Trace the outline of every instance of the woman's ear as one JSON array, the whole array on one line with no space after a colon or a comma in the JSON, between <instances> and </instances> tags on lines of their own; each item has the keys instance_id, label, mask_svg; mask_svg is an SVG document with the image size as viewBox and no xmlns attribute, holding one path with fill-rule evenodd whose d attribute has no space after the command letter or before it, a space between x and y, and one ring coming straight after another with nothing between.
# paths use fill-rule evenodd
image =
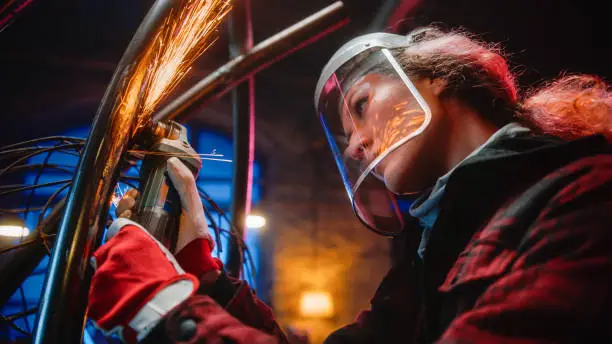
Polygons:
<instances>
[{"instance_id":1,"label":"woman's ear","mask_svg":"<svg viewBox=\"0 0 612 344\"><path fill-rule=\"evenodd\" d=\"M433 94L439 97L442 92L443 92L447 85L447 81L442 79L437 78L430 81L430 86Z\"/></svg>"}]
</instances>

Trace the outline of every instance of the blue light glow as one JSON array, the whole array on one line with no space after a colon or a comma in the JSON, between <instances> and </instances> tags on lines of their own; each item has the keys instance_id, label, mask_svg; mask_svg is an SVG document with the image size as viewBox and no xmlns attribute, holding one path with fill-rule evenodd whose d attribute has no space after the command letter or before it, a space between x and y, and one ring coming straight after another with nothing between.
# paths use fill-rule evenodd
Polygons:
<instances>
[{"instance_id":1,"label":"blue light glow","mask_svg":"<svg viewBox=\"0 0 612 344\"><path fill-rule=\"evenodd\" d=\"M199 176L198 183L224 211L228 212L231 201L233 163L203 160L203 166ZM214 153L223 155L223 159L233 159L232 139L228 137L211 131L199 130L192 136L192 144L200 154ZM28 309L35 307L38 303L48 261L46 256L22 285L26 305ZM245 240L250 250L256 272L258 270L260 257L258 231L247 231ZM65 153L53 153L47 162L72 170L76 167L79 157ZM2 315L10 315L24 311L19 289L2 309ZM252 205L258 204L262 193L259 181L261 170L259 164L254 162L253 172ZM70 173L54 170L43 173L38 179L38 184L73 178ZM85 343L114 343L119 341L105 338L89 323L86 328L87 333L85 339ZM37 189L33 194L32 200L46 199L61 187L57 185ZM8 328L0 328L0 341L14 341L25 337L18 332ZM225 236L215 250L214 255L219 255L218 248L222 245L223 251L219 256L223 263L227 261L229 238ZM31 330L35 320L35 315L31 315L25 318L18 320L14 323L25 330ZM27 228L34 229L38 221L39 211L31 211L24 220ZM90 129L83 127L67 132L65 136L80 137L86 137ZM43 164L48 155L44 154L30 158L28 163L35 164ZM36 181L36 172L24 176L24 184L31 185ZM245 266L245 277L250 285L255 286L253 277L249 268ZM138 177L138 166L123 172L125 176ZM231 226L222 218L219 222L221 228L229 230ZM126 184L120 184L119 189L124 193L130 187ZM22 203L26 202L29 192L23 194ZM58 196L59 200L66 194L65 190ZM216 221L219 217L217 213L213 213L213 217ZM115 209L111 205L111 214ZM137 180L132 182L137 185Z\"/></svg>"}]
</instances>

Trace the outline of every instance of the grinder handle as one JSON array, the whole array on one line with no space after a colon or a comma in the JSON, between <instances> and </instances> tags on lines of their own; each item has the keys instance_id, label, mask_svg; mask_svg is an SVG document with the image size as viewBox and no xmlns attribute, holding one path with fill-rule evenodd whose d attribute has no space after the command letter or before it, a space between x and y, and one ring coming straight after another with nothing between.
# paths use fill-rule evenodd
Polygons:
<instances>
[{"instance_id":1,"label":"grinder handle","mask_svg":"<svg viewBox=\"0 0 612 344\"><path fill-rule=\"evenodd\" d=\"M150 155L145 158L141 167L139 191L140 195L136 213L136 220L172 252L175 250L178 236L181 208L180 197L168 174L167 167L168 156L173 154L162 154L160 155ZM201 167L201 160L197 154L186 141L163 139L152 147L154 151L165 153L176 153L181 161L196 175Z\"/></svg>"}]
</instances>

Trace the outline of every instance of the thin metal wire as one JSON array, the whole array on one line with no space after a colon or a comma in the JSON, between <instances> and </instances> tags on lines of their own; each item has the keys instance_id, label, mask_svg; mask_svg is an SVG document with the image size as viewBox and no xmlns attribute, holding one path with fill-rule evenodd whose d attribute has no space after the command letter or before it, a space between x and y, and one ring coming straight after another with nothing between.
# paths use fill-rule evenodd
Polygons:
<instances>
[{"instance_id":1,"label":"thin metal wire","mask_svg":"<svg viewBox=\"0 0 612 344\"><path fill-rule=\"evenodd\" d=\"M0 255L17 249L31 245L38 243L43 243L41 239L42 238L35 238L35 239L24 241L20 243L10 247L0 250ZM48 234L47 237L53 237L57 234Z\"/></svg>"},{"instance_id":2,"label":"thin metal wire","mask_svg":"<svg viewBox=\"0 0 612 344\"><path fill-rule=\"evenodd\" d=\"M40 146L35 146L31 147L25 147L15 148L4 150L0 150L0 156L5 156L17 153L25 153L38 150L41 149L48 148L50 147Z\"/></svg>"},{"instance_id":3,"label":"thin metal wire","mask_svg":"<svg viewBox=\"0 0 612 344\"><path fill-rule=\"evenodd\" d=\"M0 323L7 323L8 325L9 326L15 330L28 337L31 337L31 334L27 332L15 324L14 323L12 320L8 320L5 316L1 315L0 316Z\"/></svg>"},{"instance_id":4,"label":"thin metal wire","mask_svg":"<svg viewBox=\"0 0 612 344\"><path fill-rule=\"evenodd\" d=\"M60 193L71 185L71 183L66 183L68 184L64 185L57 190L49 197L44 205L41 210L40 215L39 213L38 223L42 222L44 217L47 210L55 199Z\"/></svg>"},{"instance_id":5,"label":"thin metal wire","mask_svg":"<svg viewBox=\"0 0 612 344\"><path fill-rule=\"evenodd\" d=\"M3 196L24 191L32 190L35 189L45 187L71 183L72 179L65 179L63 180L55 181L51 182L33 185L30 185L22 187L16 188L6 191L0 193L0 196Z\"/></svg>"},{"instance_id":6,"label":"thin metal wire","mask_svg":"<svg viewBox=\"0 0 612 344\"><path fill-rule=\"evenodd\" d=\"M41 154L47 151L59 146L59 144L54 146L49 147L49 146L25 147L12 149L10 150L0 151L0 160L1 160L23 156L24 154L17 154L19 153L23 153L27 154L28 153L32 154L32 151L34 155ZM63 153L75 156L80 156L77 154L73 153L69 151L63 151ZM83 143L77 143L78 146L83 146ZM57 150L59 152L63 150L61 148ZM65 144L69 144L69 143L62 143ZM75 143L70 143L71 144Z\"/></svg>"},{"instance_id":7,"label":"thin metal wire","mask_svg":"<svg viewBox=\"0 0 612 344\"><path fill-rule=\"evenodd\" d=\"M6 184L4 185L0 185L0 189L9 189L21 187L27 186L30 184Z\"/></svg>"},{"instance_id":8,"label":"thin metal wire","mask_svg":"<svg viewBox=\"0 0 612 344\"><path fill-rule=\"evenodd\" d=\"M54 150L61 150L78 148L84 146L81 144L65 144L60 146L41 149L32 153L23 156L16 160L0 171L0 176L4 175L7 171L18 165L21 162L25 161L30 158L39 154Z\"/></svg>"},{"instance_id":9,"label":"thin metal wire","mask_svg":"<svg viewBox=\"0 0 612 344\"><path fill-rule=\"evenodd\" d=\"M25 297L25 293L23 287L23 283L22 283L19 288L20 295L23 312L27 311L27 302ZM24 317L23 320L25 324L26 331L30 334L31 334L31 329L27 317Z\"/></svg>"},{"instance_id":10,"label":"thin metal wire","mask_svg":"<svg viewBox=\"0 0 612 344\"><path fill-rule=\"evenodd\" d=\"M45 211L59 193L70 185L70 180L64 180L38 184L42 175L49 170L53 170L68 174L74 174L67 167L56 164L48 164L54 153L60 152L78 156L79 154L75 152L66 151L66 149L77 149L83 144L66 144L65 141L76 141L81 142L82 140L69 137L56 137L52 138L44 138L22 142L3 147L0 151L0 159L15 159L3 169L0 175L21 172L36 171L32 185L23 184L17 185L4 185L0 186L4 190L0 196L29 191L24 208L20 209L2 209L0 212L7 212L21 214L25 222L31 211L41 210L42 212L38 219L38 224L42 221ZM36 308L29 310L23 284L18 287L21 305L23 311L8 317L3 317L3 321L8 322L11 327L18 332L27 336L31 336L31 330L30 321L27 316L36 312ZM51 252L48 243L48 238L56 235L50 235L41 232L39 237L33 240L23 241L24 237L19 238L21 242L8 248L0 250L0 254L2 254L32 245L41 244L46 248L47 253ZM54 186L64 184L59 190L50 197L44 207L33 207L32 202L35 191L42 187ZM47 153L42 163L28 164L19 164L37 155ZM21 146L47 141L57 141L61 139L53 147L43 147L39 146L27 147ZM26 329L18 326L13 322L22 317Z\"/></svg>"},{"instance_id":11,"label":"thin metal wire","mask_svg":"<svg viewBox=\"0 0 612 344\"><path fill-rule=\"evenodd\" d=\"M66 136L49 136L51 137L35 138L37 139L28 140L12 144L6 145L0 148L0 150L5 150L21 146L43 142L48 141L75 141L84 143L86 139L76 137Z\"/></svg>"},{"instance_id":12,"label":"thin metal wire","mask_svg":"<svg viewBox=\"0 0 612 344\"><path fill-rule=\"evenodd\" d=\"M20 172L18 171L23 170L36 169L43 168L43 164L42 164L36 163L38 164L27 164L15 166L10 170L6 172L8 174L14 172ZM47 164L46 169L51 169L56 170L67 173L68 174L74 174L74 171L68 169L67 167L71 167L73 168L76 166L71 165L49 164Z\"/></svg>"},{"instance_id":13,"label":"thin metal wire","mask_svg":"<svg viewBox=\"0 0 612 344\"><path fill-rule=\"evenodd\" d=\"M256 270L254 266L253 258L248 247L246 243L242 237L236 234L236 226L229 219L226 214L212 199L205 191L205 190L198 185L198 190L200 195L219 215L225 219L225 220L233 230L227 231L221 230L221 232L225 232L229 234L232 238L236 239L240 248L240 262L242 266L246 263L252 272L251 274L253 278L253 284L251 287L256 291Z\"/></svg>"},{"instance_id":14,"label":"thin metal wire","mask_svg":"<svg viewBox=\"0 0 612 344\"><path fill-rule=\"evenodd\" d=\"M47 210L51 205L57 196L65 189L72 185L72 183L68 183L57 190L48 198L39 215L38 224L42 222L44 217ZM48 255L51 255L51 249L48 241L50 237L55 236L55 234L51 235L46 233L41 230L39 234L46 251Z\"/></svg>"},{"instance_id":15,"label":"thin metal wire","mask_svg":"<svg viewBox=\"0 0 612 344\"><path fill-rule=\"evenodd\" d=\"M24 208L16 208L10 209L0 208L0 214L4 213L19 214L24 212L27 210ZM41 210L43 208L41 207L30 207L30 210L33 211Z\"/></svg>"},{"instance_id":16,"label":"thin metal wire","mask_svg":"<svg viewBox=\"0 0 612 344\"><path fill-rule=\"evenodd\" d=\"M33 183L34 185L38 185L38 183L50 159L54 152L54 150L50 150L52 151L47 152L46 156L42 164L42 166L38 171L35 178ZM27 199L26 202L26 207L25 205L26 210L24 213L23 218L24 222L27 221L30 205L31 207L32 198L34 194L36 189L31 189ZM62 143L59 143L54 146L56 147L58 146ZM39 222L42 218L43 217L39 217ZM45 209L43 209L44 213Z\"/></svg>"},{"instance_id":17,"label":"thin metal wire","mask_svg":"<svg viewBox=\"0 0 612 344\"><path fill-rule=\"evenodd\" d=\"M220 239L221 237L220 232L221 228L220 227L214 219L210 211L205 207L203 207L205 215L208 220L210 228L211 227L212 227L215 234L215 240L217 247L218 258L223 251L223 247L222 243Z\"/></svg>"},{"instance_id":18,"label":"thin metal wire","mask_svg":"<svg viewBox=\"0 0 612 344\"><path fill-rule=\"evenodd\" d=\"M13 321L17 319L31 315L36 313L37 309L37 307L33 307L35 308L32 308L22 312L16 313L6 316L4 316L4 319L9 321Z\"/></svg>"}]
</instances>

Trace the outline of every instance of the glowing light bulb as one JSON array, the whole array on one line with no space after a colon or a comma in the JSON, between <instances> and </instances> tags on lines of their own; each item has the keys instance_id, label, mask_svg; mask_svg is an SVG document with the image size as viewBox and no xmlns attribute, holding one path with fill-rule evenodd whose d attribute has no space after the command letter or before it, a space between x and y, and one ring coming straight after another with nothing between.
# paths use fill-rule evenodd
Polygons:
<instances>
[{"instance_id":1,"label":"glowing light bulb","mask_svg":"<svg viewBox=\"0 0 612 344\"><path fill-rule=\"evenodd\" d=\"M26 237L30 232L30 231L27 227L15 225L0 225L0 236L9 237L13 237L17 238L22 237Z\"/></svg>"},{"instance_id":2,"label":"glowing light bulb","mask_svg":"<svg viewBox=\"0 0 612 344\"><path fill-rule=\"evenodd\" d=\"M248 215L246 219L246 226L247 228L256 229L264 227L266 223L266 219L262 216L258 215Z\"/></svg>"},{"instance_id":3,"label":"glowing light bulb","mask_svg":"<svg viewBox=\"0 0 612 344\"><path fill-rule=\"evenodd\" d=\"M309 317L317 317L321 318L325 317L329 317L333 315L334 309L332 300L331 296L329 292L321 291L307 291L302 294L300 301L300 312L302 316Z\"/></svg>"}]
</instances>

